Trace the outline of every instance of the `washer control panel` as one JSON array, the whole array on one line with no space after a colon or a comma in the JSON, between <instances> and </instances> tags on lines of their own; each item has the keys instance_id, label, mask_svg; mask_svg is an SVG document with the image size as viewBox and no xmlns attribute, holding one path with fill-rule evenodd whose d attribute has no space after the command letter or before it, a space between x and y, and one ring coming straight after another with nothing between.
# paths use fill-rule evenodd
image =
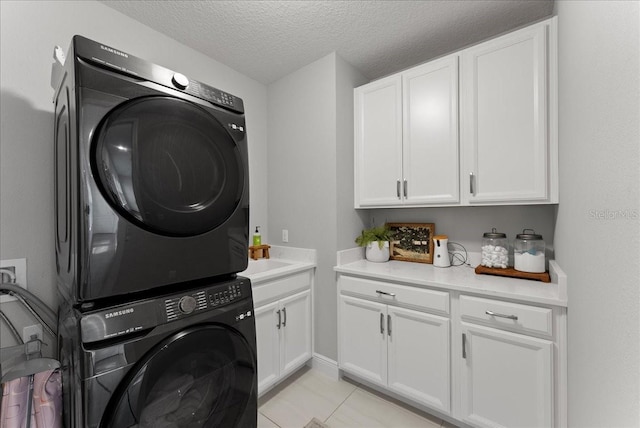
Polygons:
<instances>
[{"instance_id":1,"label":"washer control panel","mask_svg":"<svg viewBox=\"0 0 640 428\"><path fill-rule=\"evenodd\" d=\"M209 294L209 303L211 307L217 307L225 305L233 302L238 299L243 297L243 295L240 284L236 283L228 284L229 285L225 289L221 289L211 290Z\"/></svg>"},{"instance_id":2,"label":"washer control panel","mask_svg":"<svg viewBox=\"0 0 640 428\"><path fill-rule=\"evenodd\" d=\"M175 295L165 298L164 303L164 310L167 321L172 321L207 310L215 309L232 304L242 299L250 297L250 280L243 278L234 281L226 282L208 288L190 292L189 294L179 295Z\"/></svg>"},{"instance_id":3,"label":"washer control panel","mask_svg":"<svg viewBox=\"0 0 640 428\"><path fill-rule=\"evenodd\" d=\"M184 315L187 315L199 311L207 309L206 292L203 290L192 293L191 295L177 296L165 299L165 310L168 321L172 321L177 319Z\"/></svg>"},{"instance_id":4,"label":"washer control panel","mask_svg":"<svg viewBox=\"0 0 640 428\"><path fill-rule=\"evenodd\" d=\"M239 277L235 279L199 289L165 296L160 298L135 301L127 304L114 306L81 314L80 321L81 336L83 343L92 343L132 334L139 334L165 323L188 317L227 306L238 304L239 306L222 309L221 313L229 311L235 316L236 322L252 316L251 292L251 281L247 278Z\"/></svg>"}]
</instances>

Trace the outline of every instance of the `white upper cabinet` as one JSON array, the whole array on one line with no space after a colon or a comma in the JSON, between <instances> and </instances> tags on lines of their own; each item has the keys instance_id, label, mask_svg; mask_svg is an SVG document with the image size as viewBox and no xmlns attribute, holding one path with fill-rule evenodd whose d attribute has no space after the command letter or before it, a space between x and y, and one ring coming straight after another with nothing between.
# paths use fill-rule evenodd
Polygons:
<instances>
[{"instance_id":1,"label":"white upper cabinet","mask_svg":"<svg viewBox=\"0 0 640 428\"><path fill-rule=\"evenodd\" d=\"M556 104L555 19L517 31L462 51L461 56L461 97L462 168L461 175L463 202L470 204L529 203L558 203L557 184L557 145Z\"/></svg>"},{"instance_id":2,"label":"white upper cabinet","mask_svg":"<svg viewBox=\"0 0 640 428\"><path fill-rule=\"evenodd\" d=\"M355 208L558 203L557 116L557 48L556 19L554 18L424 64L355 89Z\"/></svg>"},{"instance_id":3,"label":"white upper cabinet","mask_svg":"<svg viewBox=\"0 0 640 428\"><path fill-rule=\"evenodd\" d=\"M401 77L397 75L366 85L355 90L355 183L355 206L360 207L391 206L400 203L400 182L402 175L402 142Z\"/></svg>"},{"instance_id":4,"label":"white upper cabinet","mask_svg":"<svg viewBox=\"0 0 640 428\"><path fill-rule=\"evenodd\" d=\"M389 206L414 206L451 204L459 202L458 167L458 105L458 56L450 56L355 89L355 172L355 206L359 208Z\"/></svg>"},{"instance_id":5,"label":"white upper cabinet","mask_svg":"<svg viewBox=\"0 0 640 428\"><path fill-rule=\"evenodd\" d=\"M403 192L405 204L416 205L455 203L459 202L458 162L458 55L453 55L412 69L402 74L403 90Z\"/></svg>"}]
</instances>

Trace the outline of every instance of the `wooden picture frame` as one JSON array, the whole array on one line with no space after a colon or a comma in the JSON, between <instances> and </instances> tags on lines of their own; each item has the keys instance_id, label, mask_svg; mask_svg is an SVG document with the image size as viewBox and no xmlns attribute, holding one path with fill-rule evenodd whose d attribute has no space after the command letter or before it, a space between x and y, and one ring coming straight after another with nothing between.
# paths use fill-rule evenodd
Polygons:
<instances>
[{"instance_id":1,"label":"wooden picture frame","mask_svg":"<svg viewBox=\"0 0 640 428\"><path fill-rule=\"evenodd\" d=\"M434 249L433 237L435 233L435 223L387 223L387 225L393 233L393 239L390 244L390 259L395 260L432 264Z\"/></svg>"}]
</instances>

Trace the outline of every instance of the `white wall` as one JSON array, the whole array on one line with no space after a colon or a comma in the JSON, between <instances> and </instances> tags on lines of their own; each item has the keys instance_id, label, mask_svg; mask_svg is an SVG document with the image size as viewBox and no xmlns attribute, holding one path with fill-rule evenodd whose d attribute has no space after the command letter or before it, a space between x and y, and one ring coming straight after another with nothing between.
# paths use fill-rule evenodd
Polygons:
<instances>
[{"instance_id":1,"label":"white wall","mask_svg":"<svg viewBox=\"0 0 640 428\"><path fill-rule=\"evenodd\" d=\"M268 162L269 196L269 228L272 244L316 249L318 258L314 298L315 352L337 360L337 307L335 275L333 271L339 241L353 240L363 226L353 208L353 142L353 89L365 79L334 52L304 67L268 86L269 147ZM281 229L289 230L289 244L281 243Z\"/></svg>"},{"instance_id":2,"label":"white wall","mask_svg":"<svg viewBox=\"0 0 640 428\"><path fill-rule=\"evenodd\" d=\"M1 259L27 258L29 289L53 307L57 306L53 236L53 110L50 74L54 45L59 45L66 51L73 35L80 34L177 71L243 98L245 102L250 161L251 224L267 224L267 192L266 159L267 147L266 86L251 79L95 1L4 1L0 3L1 54L0 59L1 108L0 113L0 255ZM2 334L3 341L9 336Z\"/></svg>"},{"instance_id":3,"label":"white wall","mask_svg":"<svg viewBox=\"0 0 640 428\"><path fill-rule=\"evenodd\" d=\"M640 427L640 244L640 9L638 1L562 1L556 2L559 33L559 111L560 183L561 203L558 210L555 239L557 260L568 275L569 310L568 314L569 426L574 427Z\"/></svg>"},{"instance_id":4,"label":"white wall","mask_svg":"<svg viewBox=\"0 0 640 428\"><path fill-rule=\"evenodd\" d=\"M354 119L354 88L363 85L369 81L364 75L339 56L336 56L336 143L336 171L337 179L336 183L337 211L337 251L355 247L354 240L367 225L367 213L361 210L354 210Z\"/></svg>"}]
</instances>

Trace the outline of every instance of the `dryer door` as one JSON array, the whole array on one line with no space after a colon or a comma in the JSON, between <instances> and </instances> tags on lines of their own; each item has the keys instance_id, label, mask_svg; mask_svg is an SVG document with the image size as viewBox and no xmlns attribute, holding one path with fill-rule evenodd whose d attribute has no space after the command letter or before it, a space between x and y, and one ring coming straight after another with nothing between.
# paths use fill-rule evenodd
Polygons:
<instances>
[{"instance_id":1,"label":"dryer door","mask_svg":"<svg viewBox=\"0 0 640 428\"><path fill-rule=\"evenodd\" d=\"M179 332L156 346L129 372L112 397L100 424L101 428L154 427L191 428L206 427L234 427L246 424L254 425L257 416L255 349L237 331L218 325L201 325Z\"/></svg>"},{"instance_id":2,"label":"dryer door","mask_svg":"<svg viewBox=\"0 0 640 428\"><path fill-rule=\"evenodd\" d=\"M151 232L169 236L192 236L208 232L225 222L238 207L245 187L245 174L243 161L235 141L223 125L208 111L198 105L181 99L165 96L155 96L134 99L118 106L103 119L92 138L92 165L94 176L106 199L126 219Z\"/></svg>"}]
</instances>

